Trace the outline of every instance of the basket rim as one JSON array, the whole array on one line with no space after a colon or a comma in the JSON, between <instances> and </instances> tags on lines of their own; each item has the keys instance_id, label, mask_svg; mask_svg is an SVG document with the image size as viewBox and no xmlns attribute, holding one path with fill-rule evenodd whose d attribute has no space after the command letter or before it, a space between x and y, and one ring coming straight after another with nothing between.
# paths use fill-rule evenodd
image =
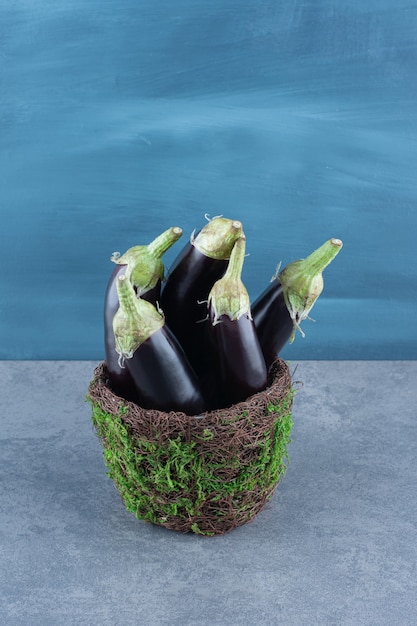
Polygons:
<instances>
[{"instance_id":1,"label":"basket rim","mask_svg":"<svg viewBox=\"0 0 417 626\"><path fill-rule=\"evenodd\" d=\"M190 416L184 413L172 411L168 413L154 409L146 409L117 395L110 389L104 360L95 369L93 378L90 383L87 398L99 406L101 410L111 415L119 417L133 435L159 441L175 439L205 441L210 433L216 433L215 440L221 446L223 440L230 442L231 438L249 442L256 432L260 434L271 428L274 422L287 412L285 408L285 400L289 398L291 410L293 386L288 364L279 357L270 368L270 384L266 389L230 407L208 411L196 416Z\"/></svg>"}]
</instances>

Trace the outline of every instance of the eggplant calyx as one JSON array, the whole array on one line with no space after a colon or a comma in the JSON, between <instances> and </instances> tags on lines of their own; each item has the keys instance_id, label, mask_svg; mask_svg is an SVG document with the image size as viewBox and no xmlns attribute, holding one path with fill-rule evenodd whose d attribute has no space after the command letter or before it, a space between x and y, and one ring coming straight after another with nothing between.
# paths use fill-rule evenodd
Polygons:
<instances>
[{"instance_id":1,"label":"eggplant calyx","mask_svg":"<svg viewBox=\"0 0 417 626\"><path fill-rule=\"evenodd\" d=\"M324 285L322 273L340 251L343 245L340 239L332 238L327 241L321 246L310 254L307 258L295 261L286 266L278 275L278 279L282 285L285 302L294 325L293 332L290 339L290 343L294 342L295 332L297 329L304 338L304 333L300 327L301 322L309 317L309 313L323 290Z\"/></svg>"},{"instance_id":2,"label":"eggplant calyx","mask_svg":"<svg viewBox=\"0 0 417 626\"><path fill-rule=\"evenodd\" d=\"M139 346L164 325L165 321L163 315L158 311L154 305L143 299L137 298L133 287L131 283L124 274L118 277L117 284L118 297L120 305L113 319L113 329L115 340L116 351L119 355L119 364L123 367L124 360L131 358Z\"/></svg>"},{"instance_id":3,"label":"eggplant calyx","mask_svg":"<svg viewBox=\"0 0 417 626\"><path fill-rule=\"evenodd\" d=\"M208 304L212 314L212 324L215 325L220 322L222 316L228 316L232 321L240 319L244 315L252 319L250 307L250 302L249 295L241 279L242 268L245 256L246 240L245 235L238 238L233 247L227 269L223 277L214 284L210 292L208 299Z\"/></svg>"},{"instance_id":4,"label":"eggplant calyx","mask_svg":"<svg viewBox=\"0 0 417 626\"><path fill-rule=\"evenodd\" d=\"M135 289L138 296L140 296L156 286L158 280L163 280L164 274L164 265L161 259L152 256L145 247L144 253L139 255L136 263L132 265L128 265L125 275L129 278L132 285Z\"/></svg>"},{"instance_id":5,"label":"eggplant calyx","mask_svg":"<svg viewBox=\"0 0 417 626\"><path fill-rule=\"evenodd\" d=\"M179 227L171 227L162 233L147 245L142 245L131 247L122 255L116 251L111 257L111 260L118 264L127 265L126 274L135 288L139 296L144 293L155 287L158 281L164 279L164 265L162 261L162 256L182 235L183 230Z\"/></svg>"},{"instance_id":6,"label":"eggplant calyx","mask_svg":"<svg viewBox=\"0 0 417 626\"><path fill-rule=\"evenodd\" d=\"M235 242L243 233L242 223L237 220L233 220L219 216L213 218L201 229L197 235L191 237L191 242L201 253L210 258L221 260L228 260Z\"/></svg>"},{"instance_id":7,"label":"eggplant calyx","mask_svg":"<svg viewBox=\"0 0 417 626\"><path fill-rule=\"evenodd\" d=\"M139 246L134 246L128 249L125 253L115 252L111 255L110 260L115 263L121 265L128 265L133 266L140 256L146 251L147 247L146 245L141 245Z\"/></svg>"}]
</instances>

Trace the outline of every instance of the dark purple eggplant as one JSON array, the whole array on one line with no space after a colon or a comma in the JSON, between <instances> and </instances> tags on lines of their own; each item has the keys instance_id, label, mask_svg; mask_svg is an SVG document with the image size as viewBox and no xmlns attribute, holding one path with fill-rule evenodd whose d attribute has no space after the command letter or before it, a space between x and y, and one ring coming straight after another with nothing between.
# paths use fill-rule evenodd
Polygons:
<instances>
[{"instance_id":1,"label":"dark purple eggplant","mask_svg":"<svg viewBox=\"0 0 417 626\"><path fill-rule=\"evenodd\" d=\"M205 411L205 403L199 381L178 341L166 325L163 314L152 304L141 298L137 298L132 285L124 274L118 277L117 286L120 306L113 320L113 327L120 368L127 368L132 379L139 404L143 407L167 412L172 411L184 412L189 415L197 415Z\"/></svg>"},{"instance_id":2,"label":"dark purple eggplant","mask_svg":"<svg viewBox=\"0 0 417 626\"><path fill-rule=\"evenodd\" d=\"M343 245L341 240L333 238L327 241L305 259L295 261L286 266L281 272L277 271L270 284L252 305L252 313L258 336L267 367L269 368L288 341L292 344L297 329L304 336L303 332L300 326L301 322L308 317L313 306L323 289L323 281L322 272L338 253Z\"/></svg>"},{"instance_id":3,"label":"dark purple eggplant","mask_svg":"<svg viewBox=\"0 0 417 626\"><path fill-rule=\"evenodd\" d=\"M293 332L294 324L287 307L284 296L282 286L277 276L275 276L269 285L264 291L256 300L251 307L253 319L266 364L268 369L275 360L284 346L289 340Z\"/></svg>"},{"instance_id":4,"label":"dark purple eggplant","mask_svg":"<svg viewBox=\"0 0 417 626\"><path fill-rule=\"evenodd\" d=\"M126 368L121 368L119 364L119 356L116 351L113 329L113 319L119 307L117 288L118 276L126 275L133 286L137 295L153 303L159 300L162 280L164 276L164 266L162 260L163 254L182 236L182 229L178 227L172 227L155 238L150 244L132 247L122 255L114 253L110 259L118 265L114 268L107 285L104 301L104 331L105 359L110 382L114 391L126 399L135 401L131 376Z\"/></svg>"},{"instance_id":5,"label":"dark purple eggplant","mask_svg":"<svg viewBox=\"0 0 417 626\"><path fill-rule=\"evenodd\" d=\"M212 286L225 273L232 248L236 240L242 233L242 222L220 217L215 217L207 223L195 237L191 237L190 241L179 254L169 269L167 279L162 289L161 300L161 306L168 326L178 339L195 371L199 374L202 366L201 348L204 332L202 321L206 316L206 304L209 292Z\"/></svg>"},{"instance_id":6,"label":"dark purple eggplant","mask_svg":"<svg viewBox=\"0 0 417 626\"><path fill-rule=\"evenodd\" d=\"M241 275L245 254L246 241L244 235L235 242L225 275L214 284L208 297L208 312L209 318L207 328L206 347L208 355L207 367L211 369L208 373L208 381L212 377L214 384L212 388L218 395L210 394L211 408L219 408L237 403L266 388L267 384L267 369L252 318L248 293L241 279Z\"/></svg>"}]
</instances>

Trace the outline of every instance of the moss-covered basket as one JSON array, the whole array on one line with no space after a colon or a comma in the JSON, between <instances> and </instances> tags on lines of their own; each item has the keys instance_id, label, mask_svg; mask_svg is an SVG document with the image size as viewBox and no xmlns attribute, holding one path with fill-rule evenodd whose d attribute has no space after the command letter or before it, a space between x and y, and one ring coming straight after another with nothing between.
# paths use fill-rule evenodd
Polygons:
<instances>
[{"instance_id":1,"label":"moss-covered basket","mask_svg":"<svg viewBox=\"0 0 417 626\"><path fill-rule=\"evenodd\" d=\"M268 388L245 401L228 408L205 413L201 416L193 417L181 413L146 410L115 395L109 387L105 363L99 365L90 384L87 397L92 406L92 419L104 450L104 458L108 471L128 510L140 519L184 533L191 532L207 535L219 535L252 520L271 497L286 469L288 460L287 449L291 437L293 388L288 366L283 360L278 359L271 368Z\"/></svg>"}]
</instances>

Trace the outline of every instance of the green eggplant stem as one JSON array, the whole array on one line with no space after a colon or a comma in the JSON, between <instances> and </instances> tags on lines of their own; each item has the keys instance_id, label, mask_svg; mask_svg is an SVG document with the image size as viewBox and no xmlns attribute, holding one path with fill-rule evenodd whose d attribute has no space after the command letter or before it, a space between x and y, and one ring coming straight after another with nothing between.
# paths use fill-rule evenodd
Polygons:
<instances>
[{"instance_id":1,"label":"green eggplant stem","mask_svg":"<svg viewBox=\"0 0 417 626\"><path fill-rule=\"evenodd\" d=\"M181 237L183 232L181 228L177 226L175 226L163 232L150 243L148 244L147 248L149 253L157 258L161 258L166 251Z\"/></svg>"},{"instance_id":2,"label":"green eggplant stem","mask_svg":"<svg viewBox=\"0 0 417 626\"><path fill-rule=\"evenodd\" d=\"M227 269L223 277L214 284L210 292L208 299L208 304L212 307L214 314L214 318L213 325L219 323L221 316L226 315L232 320L237 320L245 314L251 318L250 307L250 301L248 293L241 279L242 270L245 257L246 247L246 237L243 235L236 240L231 253Z\"/></svg>"},{"instance_id":3,"label":"green eggplant stem","mask_svg":"<svg viewBox=\"0 0 417 626\"><path fill-rule=\"evenodd\" d=\"M299 330L304 338L304 333L300 327L301 322L309 316L309 313L323 290L324 284L322 274L323 270L327 267L340 251L343 245L342 241L336 238L332 238L327 241L321 246L310 254L307 258L298 260L291 263L282 270L278 275L278 279L282 286L285 302L294 325L293 333L290 339L290 343L294 341L295 330Z\"/></svg>"},{"instance_id":4,"label":"green eggplant stem","mask_svg":"<svg viewBox=\"0 0 417 626\"><path fill-rule=\"evenodd\" d=\"M181 237L183 232L181 228L177 226L168 229L159 235L151 242L147 245L142 245L131 247L122 255L116 251L111 257L111 260L117 264L128 265L125 274L130 280L139 296L155 286L159 280L163 280L164 276L164 265L162 261L163 254Z\"/></svg>"},{"instance_id":5,"label":"green eggplant stem","mask_svg":"<svg viewBox=\"0 0 417 626\"><path fill-rule=\"evenodd\" d=\"M133 287L126 275L118 276L117 285L118 296L120 305L113 319L113 329L115 340L116 350L119 355L119 365L124 368L124 360L132 357L137 348L155 332L164 325L165 321L163 315L158 311L154 305L143 299L137 297Z\"/></svg>"}]
</instances>

